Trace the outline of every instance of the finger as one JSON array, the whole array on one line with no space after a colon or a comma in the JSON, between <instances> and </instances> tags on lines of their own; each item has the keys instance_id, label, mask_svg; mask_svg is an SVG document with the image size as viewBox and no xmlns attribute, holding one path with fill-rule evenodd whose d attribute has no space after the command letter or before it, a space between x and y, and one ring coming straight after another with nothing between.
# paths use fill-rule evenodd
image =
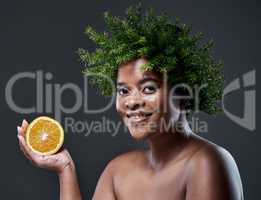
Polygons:
<instances>
[{"instance_id":1,"label":"finger","mask_svg":"<svg viewBox=\"0 0 261 200\"><path fill-rule=\"evenodd\" d=\"M21 135L22 134L25 138L26 131L28 126L28 122L24 119L22 122L22 124L20 128L22 129Z\"/></svg>"},{"instance_id":2,"label":"finger","mask_svg":"<svg viewBox=\"0 0 261 200\"><path fill-rule=\"evenodd\" d=\"M19 145L21 150L25 156L31 163L32 164L35 166L38 166L39 162L38 164L38 159L39 161L38 155L37 155L28 148L28 146L22 141L24 140L22 136L18 136L19 140Z\"/></svg>"},{"instance_id":3,"label":"finger","mask_svg":"<svg viewBox=\"0 0 261 200\"><path fill-rule=\"evenodd\" d=\"M23 129L19 126L17 126L18 136L21 135L19 136L25 137L25 133L24 129Z\"/></svg>"},{"instance_id":4,"label":"finger","mask_svg":"<svg viewBox=\"0 0 261 200\"><path fill-rule=\"evenodd\" d=\"M24 119L23 119L22 123L22 127L25 131L28 125L28 122Z\"/></svg>"},{"instance_id":5,"label":"finger","mask_svg":"<svg viewBox=\"0 0 261 200\"><path fill-rule=\"evenodd\" d=\"M37 156L28 146L25 141L24 137L23 137L20 135L18 135L19 140L22 146L25 153L34 161L35 161Z\"/></svg>"},{"instance_id":6,"label":"finger","mask_svg":"<svg viewBox=\"0 0 261 200\"><path fill-rule=\"evenodd\" d=\"M37 166L36 162L34 162L36 161L32 159L32 158L27 152L21 142L19 138L19 143L20 149L24 155L31 163L32 164L35 166Z\"/></svg>"},{"instance_id":7,"label":"finger","mask_svg":"<svg viewBox=\"0 0 261 200\"><path fill-rule=\"evenodd\" d=\"M19 145L20 149L27 159L31 160L30 156L29 155L24 148L19 139Z\"/></svg>"},{"instance_id":8,"label":"finger","mask_svg":"<svg viewBox=\"0 0 261 200\"><path fill-rule=\"evenodd\" d=\"M18 135L19 144L20 148L24 154L25 154L30 157L30 156L26 149L25 150L25 146L22 141L23 140L24 140L22 136Z\"/></svg>"}]
</instances>

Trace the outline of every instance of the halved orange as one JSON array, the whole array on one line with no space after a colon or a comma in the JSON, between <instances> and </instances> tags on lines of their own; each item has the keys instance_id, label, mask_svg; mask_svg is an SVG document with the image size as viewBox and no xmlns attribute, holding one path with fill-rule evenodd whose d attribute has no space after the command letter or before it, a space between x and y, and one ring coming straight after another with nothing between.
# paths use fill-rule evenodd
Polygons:
<instances>
[{"instance_id":1,"label":"halved orange","mask_svg":"<svg viewBox=\"0 0 261 200\"><path fill-rule=\"evenodd\" d=\"M29 125L26 131L26 140L27 144L33 152L34 152L41 155L48 155L55 154L61 147L64 141L64 131L62 127L59 122L49 117L43 116L42 116L33 120Z\"/></svg>"}]
</instances>

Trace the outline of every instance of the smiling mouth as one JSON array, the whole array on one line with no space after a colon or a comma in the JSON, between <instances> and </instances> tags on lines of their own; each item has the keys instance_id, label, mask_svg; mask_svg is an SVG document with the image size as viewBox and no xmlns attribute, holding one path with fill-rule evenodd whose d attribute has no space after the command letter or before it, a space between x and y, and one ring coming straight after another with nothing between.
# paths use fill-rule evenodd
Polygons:
<instances>
[{"instance_id":1,"label":"smiling mouth","mask_svg":"<svg viewBox=\"0 0 261 200\"><path fill-rule=\"evenodd\" d=\"M145 121L154 113L136 113L134 114L127 114L127 118L132 122L140 122Z\"/></svg>"}]
</instances>

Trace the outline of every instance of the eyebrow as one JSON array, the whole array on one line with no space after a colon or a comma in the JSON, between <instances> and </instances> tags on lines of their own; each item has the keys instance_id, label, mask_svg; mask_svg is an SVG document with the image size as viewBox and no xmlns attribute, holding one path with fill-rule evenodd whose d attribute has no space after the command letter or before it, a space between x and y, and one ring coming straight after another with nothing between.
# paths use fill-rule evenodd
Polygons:
<instances>
[{"instance_id":1,"label":"eyebrow","mask_svg":"<svg viewBox=\"0 0 261 200\"><path fill-rule=\"evenodd\" d=\"M161 82L157 79L152 77L146 77L142 79L137 83L140 85L148 81L154 81L158 83L159 83ZM124 82L117 82L117 86L128 85Z\"/></svg>"},{"instance_id":2,"label":"eyebrow","mask_svg":"<svg viewBox=\"0 0 261 200\"><path fill-rule=\"evenodd\" d=\"M160 80L157 79L152 77L146 77L144 78L137 83L142 84L148 81L152 81L160 83Z\"/></svg>"}]
</instances>

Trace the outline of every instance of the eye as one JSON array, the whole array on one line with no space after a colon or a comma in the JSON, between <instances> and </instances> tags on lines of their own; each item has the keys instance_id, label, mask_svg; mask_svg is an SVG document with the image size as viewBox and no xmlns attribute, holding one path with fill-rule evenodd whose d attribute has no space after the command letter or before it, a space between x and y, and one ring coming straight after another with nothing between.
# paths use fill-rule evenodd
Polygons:
<instances>
[{"instance_id":1,"label":"eye","mask_svg":"<svg viewBox=\"0 0 261 200\"><path fill-rule=\"evenodd\" d=\"M128 94L129 90L128 92L128 89L124 88L117 88L117 93L122 96Z\"/></svg>"},{"instance_id":2,"label":"eye","mask_svg":"<svg viewBox=\"0 0 261 200\"><path fill-rule=\"evenodd\" d=\"M157 87L150 85L149 86L145 86L143 90L144 93L147 94L152 94L156 92L157 88Z\"/></svg>"}]
</instances>

